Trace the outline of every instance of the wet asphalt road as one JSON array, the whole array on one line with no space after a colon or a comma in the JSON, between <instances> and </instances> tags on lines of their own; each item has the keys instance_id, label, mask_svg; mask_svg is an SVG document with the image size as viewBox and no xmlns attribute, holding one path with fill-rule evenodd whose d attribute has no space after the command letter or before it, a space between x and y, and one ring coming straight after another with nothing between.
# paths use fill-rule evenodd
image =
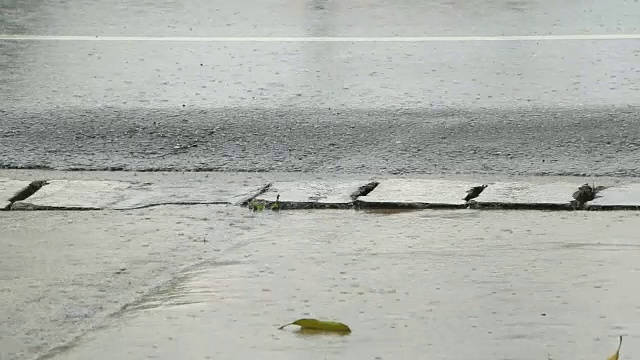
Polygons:
<instances>
[{"instance_id":1,"label":"wet asphalt road","mask_svg":"<svg viewBox=\"0 0 640 360\"><path fill-rule=\"evenodd\" d=\"M457 173L640 176L640 40L607 40L359 42L219 42L6 40L0 40L0 168L37 167L90 169L366 172L371 173ZM123 2L75 1L59 2L5 1L0 9L0 33L17 35L156 36L194 37L201 36L410 36L640 34L640 3L634 1L594 2L457 1L337 2L319 1L245 1Z\"/></svg>"}]
</instances>

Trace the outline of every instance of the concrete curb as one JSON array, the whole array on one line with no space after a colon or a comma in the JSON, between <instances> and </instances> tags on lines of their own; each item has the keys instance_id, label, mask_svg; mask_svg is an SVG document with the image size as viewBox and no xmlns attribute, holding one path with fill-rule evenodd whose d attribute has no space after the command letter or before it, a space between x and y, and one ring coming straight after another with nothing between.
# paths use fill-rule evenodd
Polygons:
<instances>
[{"instance_id":1,"label":"concrete curb","mask_svg":"<svg viewBox=\"0 0 640 360\"><path fill-rule=\"evenodd\" d=\"M573 197L584 180L577 178L575 182L552 180L541 183L522 181L502 181L490 182L487 187L468 202L464 200L468 190L481 184L468 181L394 178L390 179L279 181L268 183L258 179L245 180L241 182L224 181L224 177L213 176L205 181L174 183L170 181L153 183L132 181L55 179L29 181L0 178L0 209L9 210L128 210L165 205L188 205L209 204L243 206L256 210L276 208L280 210L315 209L421 209L538 210L640 210L640 183L619 184L604 188L589 201L580 204Z\"/></svg>"}]
</instances>

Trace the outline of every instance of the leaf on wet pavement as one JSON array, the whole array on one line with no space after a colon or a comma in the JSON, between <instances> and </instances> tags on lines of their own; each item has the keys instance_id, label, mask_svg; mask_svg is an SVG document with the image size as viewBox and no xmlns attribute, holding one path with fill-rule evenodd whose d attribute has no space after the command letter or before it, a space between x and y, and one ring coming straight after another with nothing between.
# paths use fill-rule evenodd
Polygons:
<instances>
[{"instance_id":1,"label":"leaf on wet pavement","mask_svg":"<svg viewBox=\"0 0 640 360\"><path fill-rule=\"evenodd\" d=\"M300 319L288 324L283 325L278 329L282 329L287 326L292 325L297 325L301 327L301 330L316 330L333 332L337 332L350 333L351 331L349 327L343 323L331 321L322 321L315 319L303 318L305 319Z\"/></svg>"},{"instance_id":2,"label":"leaf on wet pavement","mask_svg":"<svg viewBox=\"0 0 640 360\"><path fill-rule=\"evenodd\" d=\"M606 359L609 360L618 360L619 358L619 354L621 346L622 340L622 336L620 336L619 339L619 344L617 349L615 353Z\"/></svg>"}]
</instances>

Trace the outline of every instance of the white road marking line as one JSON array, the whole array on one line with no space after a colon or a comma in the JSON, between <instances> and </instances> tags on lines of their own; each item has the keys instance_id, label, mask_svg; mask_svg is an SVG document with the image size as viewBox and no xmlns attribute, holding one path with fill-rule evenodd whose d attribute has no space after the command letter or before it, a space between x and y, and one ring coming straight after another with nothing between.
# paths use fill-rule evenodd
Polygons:
<instances>
[{"instance_id":1,"label":"white road marking line","mask_svg":"<svg viewBox=\"0 0 640 360\"><path fill-rule=\"evenodd\" d=\"M0 35L0 40L29 41L142 41L195 42L480 42L503 41L564 41L597 40L640 40L640 34L595 34L573 35L539 35L495 36L440 36L430 37L426 36L410 37L165 37L143 36L55 36L33 35Z\"/></svg>"}]
</instances>

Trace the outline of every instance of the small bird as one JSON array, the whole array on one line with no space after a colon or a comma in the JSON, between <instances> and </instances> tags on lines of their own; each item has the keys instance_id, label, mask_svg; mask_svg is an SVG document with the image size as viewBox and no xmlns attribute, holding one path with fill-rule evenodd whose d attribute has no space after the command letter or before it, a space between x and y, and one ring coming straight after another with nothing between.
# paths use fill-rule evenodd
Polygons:
<instances>
[{"instance_id":1,"label":"small bird","mask_svg":"<svg viewBox=\"0 0 640 360\"><path fill-rule=\"evenodd\" d=\"M277 211L281 209L279 198L280 200L280 196L281 195L277 194L276 201L271 206L271 210Z\"/></svg>"},{"instance_id":2,"label":"small bird","mask_svg":"<svg viewBox=\"0 0 640 360\"><path fill-rule=\"evenodd\" d=\"M572 196L575 199L578 206L581 207L587 202L593 200L595 197L596 191L594 187L591 187L587 182L578 188L578 190L573 193Z\"/></svg>"},{"instance_id":3,"label":"small bird","mask_svg":"<svg viewBox=\"0 0 640 360\"><path fill-rule=\"evenodd\" d=\"M472 199L477 198L481 193L488 185L480 185L482 186L477 186L473 187L467 191L467 196L463 199L467 202Z\"/></svg>"}]
</instances>

